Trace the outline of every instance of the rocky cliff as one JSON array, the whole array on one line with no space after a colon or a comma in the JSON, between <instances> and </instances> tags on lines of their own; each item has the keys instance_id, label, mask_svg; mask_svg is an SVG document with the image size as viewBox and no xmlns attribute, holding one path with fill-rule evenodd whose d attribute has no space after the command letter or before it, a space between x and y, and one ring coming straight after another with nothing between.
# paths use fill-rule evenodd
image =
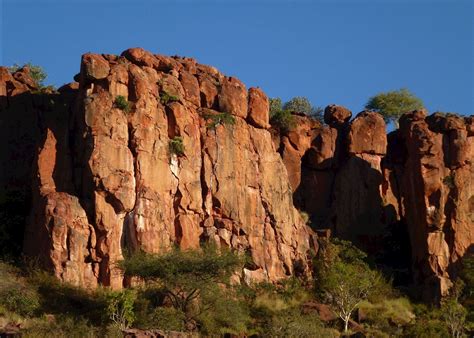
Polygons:
<instances>
[{"instance_id":1,"label":"rocky cliff","mask_svg":"<svg viewBox=\"0 0 474 338\"><path fill-rule=\"evenodd\" d=\"M32 136L27 149L16 149L10 139L10 153L4 157L17 159L22 164L4 163L9 176L2 181L11 182L14 176L20 176L23 185L30 177L26 172L15 173L15 167L33 171L32 211L25 231L24 250L28 255L37 257L61 279L84 286L107 285L120 288L125 281L116 265L125 250L144 250L148 252L160 252L176 245L184 249L198 247L200 243L208 241L249 254L253 262L245 267L242 277L253 280L275 280L297 273L306 273L311 232L293 206L291 190L283 162L273 146L268 121L268 99L259 88L247 89L238 79L222 75L215 68L198 64L192 59L154 55L141 49L129 49L120 56L88 54L83 56L77 82L61 88L59 94L35 93L34 83L28 84L28 70L24 69L12 75L2 68L3 116L15 115L19 110L28 126L19 129ZM173 139L185 149L177 154L169 147ZM121 95L127 104L120 108L116 100ZM39 106L37 100L45 100L47 106Z\"/></svg>"},{"instance_id":2,"label":"rocky cliff","mask_svg":"<svg viewBox=\"0 0 474 338\"><path fill-rule=\"evenodd\" d=\"M246 265L241 278L249 280L277 280L293 274L308 274L309 250L317 250L315 235L302 219L298 210L308 212L314 229L330 229L336 236L353 241L376 259L389 263L393 269L411 268L407 275L422 287L426 299L434 299L448 292L460 259L474 244L474 117L445 116L418 111L405 114L400 122L400 129L387 135L384 120L375 112L362 112L351 120L352 113L344 107L333 105L326 107L324 125L303 115L295 115L296 128L284 134L270 128L267 96L258 88L247 89L238 79L225 76L213 67L202 65L189 58L160 56L137 48L125 51L121 56L84 54L76 81L55 91L38 89L26 67L12 74L5 68L0 68L0 136L2 141L0 182L5 196L14 193L32 204L19 213L25 220L24 253L36 257L62 280L85 286L108 285L119 287L127 283L115 265L125 251L141 250L159 252L174 246L194 249L206 241L250 254L253 262Z\"/></svg>"},{"instance_id":3,"label":"rocky cliff","mask_svg":"<svg viewBox=\"0 0 474 338\"><path fill-rule=\"evenodd\" d=\"M412 268L409 273L426 300L435 300L447 293L457 273L460 258L474 246L474 149L473 117L464 118L454 115L434 114L428 117L425 111L416 111L403 115L400 121L400 128L387 136L384 121L380 115L372 112L362 112L349 122L352 113L344 107L332 105L325 109L325 126L303 116L296 116L298 128L275 139L289 173L296 207L310 213L314 227L331 229L334 235L355 242L373 257L391 265L395 269Z\"/></svg>"}]
</instances>

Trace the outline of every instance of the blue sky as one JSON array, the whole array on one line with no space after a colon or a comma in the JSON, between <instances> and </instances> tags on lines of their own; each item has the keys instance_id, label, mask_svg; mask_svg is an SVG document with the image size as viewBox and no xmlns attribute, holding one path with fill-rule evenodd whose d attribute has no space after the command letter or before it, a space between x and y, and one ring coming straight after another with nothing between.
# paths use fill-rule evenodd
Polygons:
<instances>
[{"instance_id":1,"label":"blue sky","mask_svg":"<svg viewBox=\"0 0 474 338\"><path fill-rule=\"evenodd\" d=\"M430 111L440 110L474 115L474 31L474 9L472 0L409 0L257 1L110 1L0 0L1 22L0 65L30 62L44 66L49 75L47 82L58 86L69 81L78 72L81 54L89 52L117 54L130 47L142 47L156 53L196 57L199 62L215 66L225 74L238 77L248 86L261 86L270 97L281 97L284 101L294 96L306 96L316 105L323 106L333 103L345 105L356 113L360 111L369 97L379 92L407 87L424 101Z\"/></svg>"}]
</instances>

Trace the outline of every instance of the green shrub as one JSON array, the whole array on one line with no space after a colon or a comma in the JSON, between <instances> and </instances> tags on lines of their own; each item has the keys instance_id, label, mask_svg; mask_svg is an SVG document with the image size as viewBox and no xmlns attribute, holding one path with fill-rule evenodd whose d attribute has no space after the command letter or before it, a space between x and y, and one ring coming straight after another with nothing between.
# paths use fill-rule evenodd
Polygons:
<instances>
[{"instance_id":1,"label":"green shrub","mask_svg":"<svg viewBox=\"0 0 474 338\"><path fill-rule=\"evenodd\" d=\"M208 114L204 115L204 119L208 120L207 126L208 128L213 130L214 129L219 125L234 125L235 123L235 118L230 113L224 112L220 112L222 113Z\"/></svg>"},{"instance_id":2,"label":"green shrub","mask_svg":"<svg viewBox=\"0 0 474 338\"><path fill-rule=\"evenodd\" d=\"M405 298L398 298L396 299L386 299L378 303L371 303L367 301L362 302L359 307L359 310L365 317L364 321L370 324L371 327L393 335L397 334L397 329L412 324L416 318L411 304L409 300Z\"/></svg>"},{"instance_id":3,"label":"green shrub","mask_svg":"<svg viewBox=\"0 0 474 338\"><path fill-rule=\"evenodd\" d=\"M203 312L196 317L201 333L207 336L222 335L226 334L237 335L244 335L250 333L250 329L251 319L248 307L242 302L230 296L231 290L221 290L217 285L214 289L203 295L203 301L210 306L208 310Z\"/></svg>"},{"instance_id":4,"label":"green shrub","mask_svg":"<svg viewBox=\"0 0 474 338\"><path fill-rule=\"evenodd\" d=\"M166 307L162 306L154 309L151 314L148 318L146 328L149 329L160 329L166 331L185 331L185 321L186 317L183 312L172 307Z\"/></svg>"},{"instance_id":5,"label":"green shrub","mask_svg":"<svg viewBox=\"0 0 474 338\"><path fill-rule=\"evenodd\" d=\"M23 316L32 316L39 307L40 305L40 300L38 294L33 290L28 289L24 288L12 288L3 291L0 295L0 302L9 310L17 313Z\"/></svg>"},{"instance_id":6,"label":"green shrub","mask_svg":"<svg viewBox=\"0 0 474 338\"><path fill-rule=\"evenodd\" d=\"M130 104L124 96L120 95L116 97L114 103L117 108L120 109L126 113L130 112Z\"/></svg>"},{"instance_id":7,"label":"green shrub","mask_svg":"<svg viewBox=\"0 0 474 338\"><path fill-rule=\"evenodd\" d=\"M85 337L90 338L102 336L97 328L92 326L85 320L79 317L73 317L61 315L56 318L41 318L33 320L31 324L22 333L22 337L29 338L41 338L45 337L58 338L83 338Z\"/></svg>"},{"instance_id":8,"label":"green shrub","mask_svg":"<svg viewBox=\"0 0 474 338\"><path fill-rule=\"evenodd\" d=\"M142 278L149 283L160 286L165 292L165 301L186 315L186 328L196 324L197 316L210 309L212 305L207 296L215 293L215 285L220 284L227 284L231 275L242 263L240 258L235 254L226 250L217 251L215 247L207 246L199 250L191 250L183 251L176 249L166 253L157 255L140 252L125 259L119 265L128 276L136 276Z\"/></svg>"},{"instance_id":9,"label":"green shrub","mask_svg":"<svg viewBox=\"0 0 474 338\"><path fill-rule=\"evenodd\" d=\"M429 319L423 318L414 322L414 324L409 326L404 332L403 336L412 338L431 338L435 337L440 338L446 338L451 337L445 325L441 320L437 319Z\"/></svg>"},{"instance_id":10,"label":"green shrub","mask_svg":"<svg viewBox=\"0 0 474 338\"><path fill-rule=\"evenodd\" d=\"M296 122L293 113L297 113L304 114L323 123L323 108L312 106L309 100L305 97L294 97L287 102L283 104L281 98L270 98L269 101L270 110L269 108L270 123L273 127L278 129L282 132L287 133L295 127Z\"/></svg>"},{"instance_id":11,"label":"green shrub","mask_svg":"<svg viewBox=\"0 0 474 338\"><path fill-rule=\"evenodd\" d=\"M277 112L282 110L283 108L283 104L281 99L277 97L278 98L269 98L269 116L271 117Z\"/></svg>"},{"instance_id":12,"label":"green shrub","mask_svg":"<svg viewBox=\"0 0 474 338\"><path fill-rule=\"evenodd\" d=\"M312 106L308 98L304 97L294 97L283 105L283 109L290 112L301 113L306 115L312 118L322 122L323 120L323 108L319 107Z\"/></svg>"},{"instance_id":13,"label":"green shrub","mask_svg":"<svg viewBox=\"0 0 474 338\"><path fill-rule=\"evenodd\" d=\"M282 132L286 133L292 130L295 126L295 119L291 112L288 110L281 110L274 112L270 117L270 124L274 127L278 129Z\"/></svg>"},{"instance_id":14,"label":"green shrub","mask_svg":"<svg viewBox=\"0 0 474 338\"><path fill-rule=\"evenodd\" d=\"M185 148L183 142L183 138L180 136L176 136L172 139L170 139L169 144L169 149L171 154L175 154L178 156L183 156L185 152Z\"/></svg>"},{"instance_id":15,"label":"green shrub","mask_svg":"<svg viewBox=\"0 0 474 338\"><path fill-rule=\"evenodd\" d=\"M160 94L160 102L163 104L167 104L171 102L175 102L180 100L178 96L172 95L164 91L163 90Z\"/></svg>"},{"instance_id":16,"label":"green shrub","mask_svg":"<svg viewBox=\"0 0 474 338\"><path fill-rule=\"evenodd\" d=\"M109 318L123 330L131 326L135 319L134 307L134 303L136 299L136 292L130 289L126 289L122 291L110 291L106 292L105 296L107 303L107 309Z\"/></svg>"},{"instance_id":17,"label":"green shrub","mask_svg":"<svg viewBox=\"0 0 474 338\"><path fill-rule=\"evenodd\" d=\"M332 330L325 329L319 319L314 315L304 314L297 308L293 308L281 311L274 314L262 327L262 334L271 337L337 337L340 335Z\"/></svg>"},{"instance_id":18,"label":"green shrub","mask_svg":"<svg viewBox=\"0 0 474 338\"><path fill-rule=\"evenodd\" d=\"M43 68L42 67L37 65L33 65L33 64L29 62L21 66L15 63L13 66L9 67L8 68L11 73L13 73L21 69L21 68L28 67L30 71L30 75L31 77L34 81L37 86L37 87L42 88L44 87L44 80L46 79L47 75Z\"/></svg>"}]
</instances>

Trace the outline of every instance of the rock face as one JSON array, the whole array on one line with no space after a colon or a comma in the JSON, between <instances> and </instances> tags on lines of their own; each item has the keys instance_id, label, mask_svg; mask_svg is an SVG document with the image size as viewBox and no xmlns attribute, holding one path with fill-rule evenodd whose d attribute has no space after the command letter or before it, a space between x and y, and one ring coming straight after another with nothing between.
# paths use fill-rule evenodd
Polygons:
<instances>
[{"instance_id":1,"label":"rock face","mask_svg":"<svg viewBox=\"0 0 474 338\"><path fill-rule=\"evenodd\" d=\"M312 240L312 233L293 206L292 195L285 167L273 144L268 124L268 100L262 90L252 88L248 91L238 79L223 75L211 67L198 64L194 59L154 55L142 49L129 49L120 56L85 54L82 58L79 85L67 85L61 90L73 96L56 101L58 108L35 115L35 108L30 113L40 120L35 127L39 135L32 144L37 147L30 165L33 169L32 213L26 229L24 249L28 255L36 256L62 280L89 287L99 284L120 288L125 281L116 265L125 250L144 250L148 252L161 252L177 245L183 249L196 248L203 242L212 242L250 255L254 263L245 267L242 277L247 280L276 280L295 274L307 274L307 256ZM15 80L9 73L2 70L1 92L9 101L15 98L15 91L5 92ZM181 139L185 153L173 154L169 142ZM115 99L122 95L129 103L125 108ZM25 82L15 87L18 91L31 89Z\"/></svg>"},{"instance_id":2,"label":"rock face","mask_svg":"<svg viewBox=\"0 0 474 338\"><path fill-rule=\"evenodd\" d=\"M460 259L474 245L474 202L473 187L474 135L472 131L472 117L463 118L453 115L447 117L436 114L427 117L425 112L417 111L406 114L401 119L401 128L386 136L384 119L375 112L361 112L351 123L347 122L351 114L346 108L332 105L325 109L325 120L330 126L307 127L314 123L307 118L301 118L296 129L279 139L281 155L287 168L294 193L295 205L310 214L313 226L320 228L330 228L336 236L351 240L375 257L387 256L388 246L404 247L402 254L409 254L415 283L421 286L426 300L435 300L448 292ZM390 233L405 232L407 237L388 238ZM393 260L404 260L392 251ZM403 241L409 241L409 247Z\"/></svg>"},{"instance_id":3,"label":"rock face","mask_svg":"<svg viewBox=\"0 0 474 338\"><path fill-rule=\"evenodd\" d=\"M447 293L452 279L456 274L456 268L460 259L474 245L474 136L470 132L470 119L453 115L443 116L437 113L427 117L425 111L415 111L401 117L399 135L407 155L397 179L400 184L398 192L399 198L407 224L412 246L412 256L416 281L424 286L425 298L432 299Z\"/></svg>"},{"instance_id":4,"label":"rock face","mask_svg":"<svg viewBox=\"0 0 474 338\"><path fill-rule=\"evenodd\" d=\"M0 140L6 147L0 147L0 208L10 199L28 201L13 217L27 224L24 239L24 253L36 257L62 280L91 288L101 284L118 288L127 283L116 266L126 250L164 251L176 245L183 249L196 248L206 241L250 255L254 263L246 265L241 276L244 281L274 281L292 274L306 274L308 270L308 250L317 250L313 232L304 223L297 209L309 213L313 227L353 241L377 260L390 261L394 269L403 270L419 286L427 300L436 300L448 292L462 256L474 247L474 117L434 114L429 116L423 111L408 112L400 119L400 129L387 135L383 118L374 112L361 112L351 121L352 113L342 106L330 105L324 111L326 126L303 115L294 115L296 128L281 135L269 128L269 100L261 89L245 87L238 79L221 74L217 69L197 63L194 59L156 55L139 48L124 51L121 56L84 54L76 81L54 91L38 87L26 67L13 73L0 66ZM183 152L173 150L171 140L183 147Z\"/></svg>"}]
</instances>

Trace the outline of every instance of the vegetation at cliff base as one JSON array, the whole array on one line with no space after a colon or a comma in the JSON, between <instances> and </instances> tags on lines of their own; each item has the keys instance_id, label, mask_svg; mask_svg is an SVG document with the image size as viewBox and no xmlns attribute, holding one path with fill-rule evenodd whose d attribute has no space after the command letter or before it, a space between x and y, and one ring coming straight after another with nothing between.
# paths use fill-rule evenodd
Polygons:
<instances>
[{"instance_id":1,"label":"vegetation at cliff base","mask_svg":"<svg viewBox=\"0 0 474 338\"><path fill-rule=\"evenodd\" d=\"M252 264L246 256L212 246L191 250L174 249L160 254L148 254L140 252L127 256L119 265L127 276L134 280L133 287L117 290L102 287L86 289L59 282L55 277L36 269L34 264L27 264L20 268L0 262L0 332L8 326L27 337L120 337L127 329L158 330L163 334L174 331L210 336L228 335L262 337L339 337L343 334L371 337L467 337L472 330L472 257L468 255L463 263L461 275L463 279L458 281L450 296L442 300L440 307L415 303L399 290L395 289L369 261L367 255L347 241L319 239L320 249L314 259L313 279L291 277L274 283L237 283L243 267L249 268Z\"/></svg>"},{"instance_id":2,"label":"vegetation at cliff base","mask_svg":"<svg viewBox=\"0 0 474 338\"><path fill-rule=\"evenodd\" d=\"M385 92L380 93L370 98L366 104L365 108L367 109L376 111L381 114L386 122L397 122L399 117L404 113L423 108L423 102L406 88L403 88L398 90Z\"/></svg>"}]
</instances>

